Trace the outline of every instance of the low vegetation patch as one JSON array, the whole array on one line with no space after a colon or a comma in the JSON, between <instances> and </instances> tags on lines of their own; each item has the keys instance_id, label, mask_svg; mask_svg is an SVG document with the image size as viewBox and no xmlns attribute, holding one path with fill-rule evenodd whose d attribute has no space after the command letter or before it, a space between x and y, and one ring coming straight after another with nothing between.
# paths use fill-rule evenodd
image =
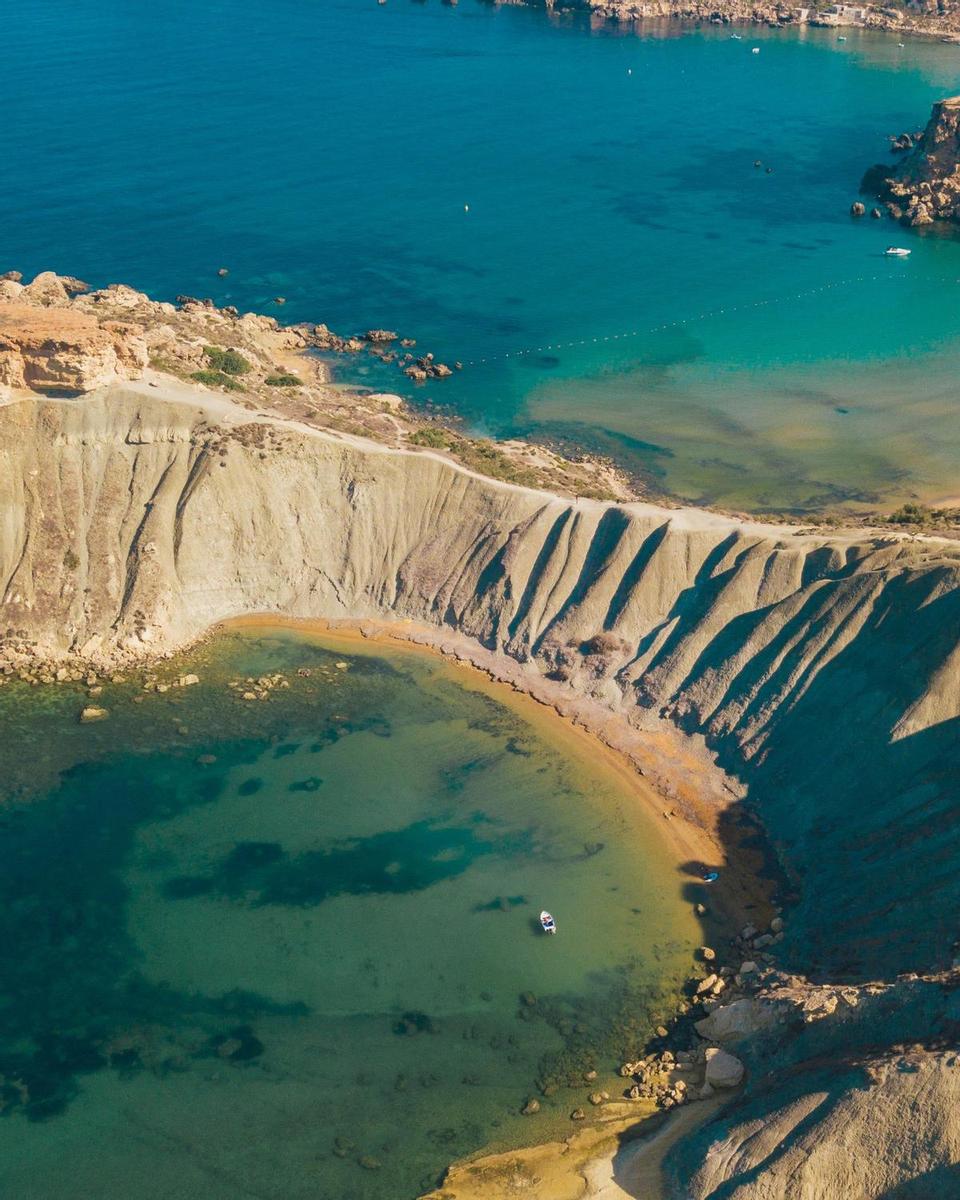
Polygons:
<instances>
[{"instance_id":1,"label":"low vegetation patch","mask_svg":"<svg viewBox=\"0 0 960 1200\"><path fill-rule=\"evenodd\" d=\"M298 387L303 386L303 381L297 376L291 373L279 373L267 376L265 383L270 386L275 387Z\"/></svg>"},{"instance_id":2,"label":"low vegetation patch","mask_svg":"<svg viewBox=\"0 0 960 1200\"><path fill-rule=\"evenodd\" d=\"M437 449L450 449L454 435L448 430L439 426L427 426L417 429L409 438L409 442L414 445Z\"/></svg>"},{"instance_id":3,"label":"low vegetation patch","mask_svg":"<svg viewBox=\"0 0 960 1200\"><path fill-rule=\"evenodd\" d=\"M242 387L236 379L219 370L203 369L192 373L189 378L209 386L218 387L234 391L243 391Z\"/></svg>"},{"instance_id":4,"label":"low vegetation patch","mask_svg":"<svg viewBox=\"0 0 960 1200\"><path fill-rule=\"evenodd\" d=\"M922 504L911 502L907 502L887 518L890 523L905 525L914 525L924 527L956 524L960 519L960 509L934 509Z\"/></svg>"},{"instance_id":5,"label":"low vegetation patch","mask_svg":"<svg viewBox=\"0 0 960 1200\"><path fill-rule=\"evenodd\" d=\"M153 369L160 372L177 376L182 378L185 375L184 364L174 359L158 354L150 357L149 362L149 366Z\"/></svg>"},{"instance_id":6,"label":"low vegetation patch","mask_svg":"<svg viewBox=\"0 0 960 1200\"><path fill-rule=\"evenodd\" d=\"M516 464L491 441L463 439L453 447L461 462L470 469L485 475L522 486L535 487L540 483L540 478L536 471Z\"/></svg>"},{"instance_id":7,"label":"low vegetation patch","mask_svg":"<svg viewBox=\"0 0 960 1200\"><path fill-rule=\"evenodd\" d=\"M214 370L230 376L237 376L249 373L252 369L252 364L236 350L210 345L203 348L203 353Z\"/></svg>"}]
</instances>

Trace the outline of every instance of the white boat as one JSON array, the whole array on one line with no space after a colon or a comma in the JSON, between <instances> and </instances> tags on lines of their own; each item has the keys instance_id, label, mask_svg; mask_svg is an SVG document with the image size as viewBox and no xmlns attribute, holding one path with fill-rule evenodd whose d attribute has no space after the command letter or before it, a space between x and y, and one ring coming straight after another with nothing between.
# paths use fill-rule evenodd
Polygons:
<instances>
[{"instance_id":1,"label":"white boat","mask_svg":"<svg viewBox=\"0 0 960 1200\"><path fill-rule=\"evenodd\" d=\"M553 916L545 910L540 913L540 923L544 932L548 934L554 934L558 931Z\"/></svg>"},{"instance_id":2,"label":"white boat","mask_svg":"<svg viewBox=\"0 0 960 1200\"><path fill-rule=\"evenodd\" d=\"M731 40L742 40L742 39L741 35L733 34L731 36Z\"/></svg>"},{"instance_id":3,"label":"white boat","mask_svg":"<svg viewBox=\"0 0 960 1200\"><path fill-rule=\"evenodd\" d=\"M894 246L889 246L884 252L885 257L886 256L905 258L911 255L912 250Z\"/></svg>"},{"instance_id":4,"label":"white boat","mask_svg":"<svg viewBox=\"0 0 960 1200\"><path fill-rule=\"evenodd\" d=\"M758 54L760 53L760 49L759 47L756 47L752 48L752 53L754 54Z\"/></svg>"}]
</instances>

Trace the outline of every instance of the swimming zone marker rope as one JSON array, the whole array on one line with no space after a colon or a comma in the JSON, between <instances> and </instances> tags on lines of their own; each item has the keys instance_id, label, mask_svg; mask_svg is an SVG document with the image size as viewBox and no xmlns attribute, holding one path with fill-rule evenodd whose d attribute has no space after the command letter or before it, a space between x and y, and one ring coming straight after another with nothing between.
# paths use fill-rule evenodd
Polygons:
<instances>
[{"instance_id":1,"label":"swimming zone marker rope","mask_svg":"<svg viewBox=\"0 0 960 1200\"><path fill-rule=\"evenodd\" d=\"M909 278L905 273L894 274L885 273L868 276L861 276L824 284L789 295L722 307L693 316L641 329L519 349L464 362L464 367L473 367L520 358L545 352L578 348L595 344L650 336L739 312L750 311L769 306L776 306L810 298L823 293L860 284L884 282L890 280L901 280ZM939 280L927 280L927 282L958 283L958 279L945 277Z\"/></svg>"}]
</instances>

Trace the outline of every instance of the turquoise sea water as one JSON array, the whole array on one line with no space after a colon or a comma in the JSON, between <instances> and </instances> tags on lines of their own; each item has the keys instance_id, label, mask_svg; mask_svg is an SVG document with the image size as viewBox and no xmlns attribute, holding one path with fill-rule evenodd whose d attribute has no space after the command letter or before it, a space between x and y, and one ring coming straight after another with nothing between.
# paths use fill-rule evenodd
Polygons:
<instances>
[{"instance_id":1,"label":"turquoise sea water","mask_svg":"<svg viewBox=\"0 0 960 1200\"><path fill-rule=\"evenodd\" d=\"M345 332L380 324L410 334L441 356L473 364L451 381L418 390L418 398L450 403L482 431L562 437L612 450L663 488L693 499L769 510L955 496L960 453L956 376L960 242L846 215L864 168L885 156L887 134L923 125L932 100L956 88L960 48L859 32L744 30L740 42L721 29L691 30L672 23L637 33L464 0L458 6L353 0L128 4L36 0L0 12L4 49L0 267L55 268L100 283L121 279L163 298L186 292L257 309L284 294L283 319L322 319ZM907 263L879 257L890 241L914 249Z\"/></svg>"},{"instance_id":2,"label":"turquoise sea water","mask_svg":"<svg viewBox=\"0 0 960 1200\"><path fill-rule=\"evenodd\" d=\"M619 1092L618 1056L638 1052L676 997L701 934L678 870L661 851L656 830L619 778L563 741L549 720L499 698L505 693L423 655L337 646L279 631L225 636L160 677L196 669L201 684L156 695L108 682L100 701L111 713L101 724L78 725L83 689L0 687L3 794L0 842L0 1195L24 1200L197 1199L408 1200L433 1183L448 1161L491 1144L505 1146L571 1129L568 1113L599 1086ZM229 683L280 671L286 679L263 700L243 701ZM559 919L556 939L538 933L536 917L546 903ZM535 1118L518 1112L531 1094L544 1106Z\"/></svg>"}]
</instances>

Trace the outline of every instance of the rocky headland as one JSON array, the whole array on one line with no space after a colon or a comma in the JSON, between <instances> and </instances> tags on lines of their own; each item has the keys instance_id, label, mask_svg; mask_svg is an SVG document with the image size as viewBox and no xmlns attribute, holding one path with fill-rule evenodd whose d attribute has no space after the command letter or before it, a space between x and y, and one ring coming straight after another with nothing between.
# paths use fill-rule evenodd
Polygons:
<instances>
[{"instance_id":1,"label":"rocky headland","mask_svg":"<svg viewBox=\"0 0 960 1200\"><path fill-rule=\"evenodd\" d=\"M934 103L928 123L922 132L914 135L902 134L893 143L894 152L903 152L903 157L896 164L876 164L865 173L860 190L879 198L895 218L910 226L929 225L936 221L960 222L960 97L952 97Z\"/></svg>"},{"instance_id":2,"label":"rocky headland","mask_svg":"<svg viewBox=\"0 0 960 1200\"><path fill-rule=\"evenodd\" d=\"M627 754L660 788L666 821L699 820L717 843L720 901L747 815L759 819L780 860L782 914L705 948L676 1025L661 1030L643 1060L623 1064L624 1097L587 1104L575 1133L545 1168L481 1161L453 1171L440 1195L634 1195L651 1159L631 1132L652 1105L683 1110L672 1135L651 1135L658 1187L675 1197L927 1196L955 1174L960 1148L951 1102L958 1086L957 856L960 825L960 545L945 539L863 528L825 532L542 488L548 480L597 484L586 468L526 450L537 487L484 474L416 440L421 426L397 400L350 394L330 384L318 359L318 327L281 328L274 319L215 310L197 301L162 306L124 287L78 293L50 275L0 284L0 679L52 682L164 659L224 620L258 613L359 623L433 644L540 698Z\"/></svg>"}]
</instances>

